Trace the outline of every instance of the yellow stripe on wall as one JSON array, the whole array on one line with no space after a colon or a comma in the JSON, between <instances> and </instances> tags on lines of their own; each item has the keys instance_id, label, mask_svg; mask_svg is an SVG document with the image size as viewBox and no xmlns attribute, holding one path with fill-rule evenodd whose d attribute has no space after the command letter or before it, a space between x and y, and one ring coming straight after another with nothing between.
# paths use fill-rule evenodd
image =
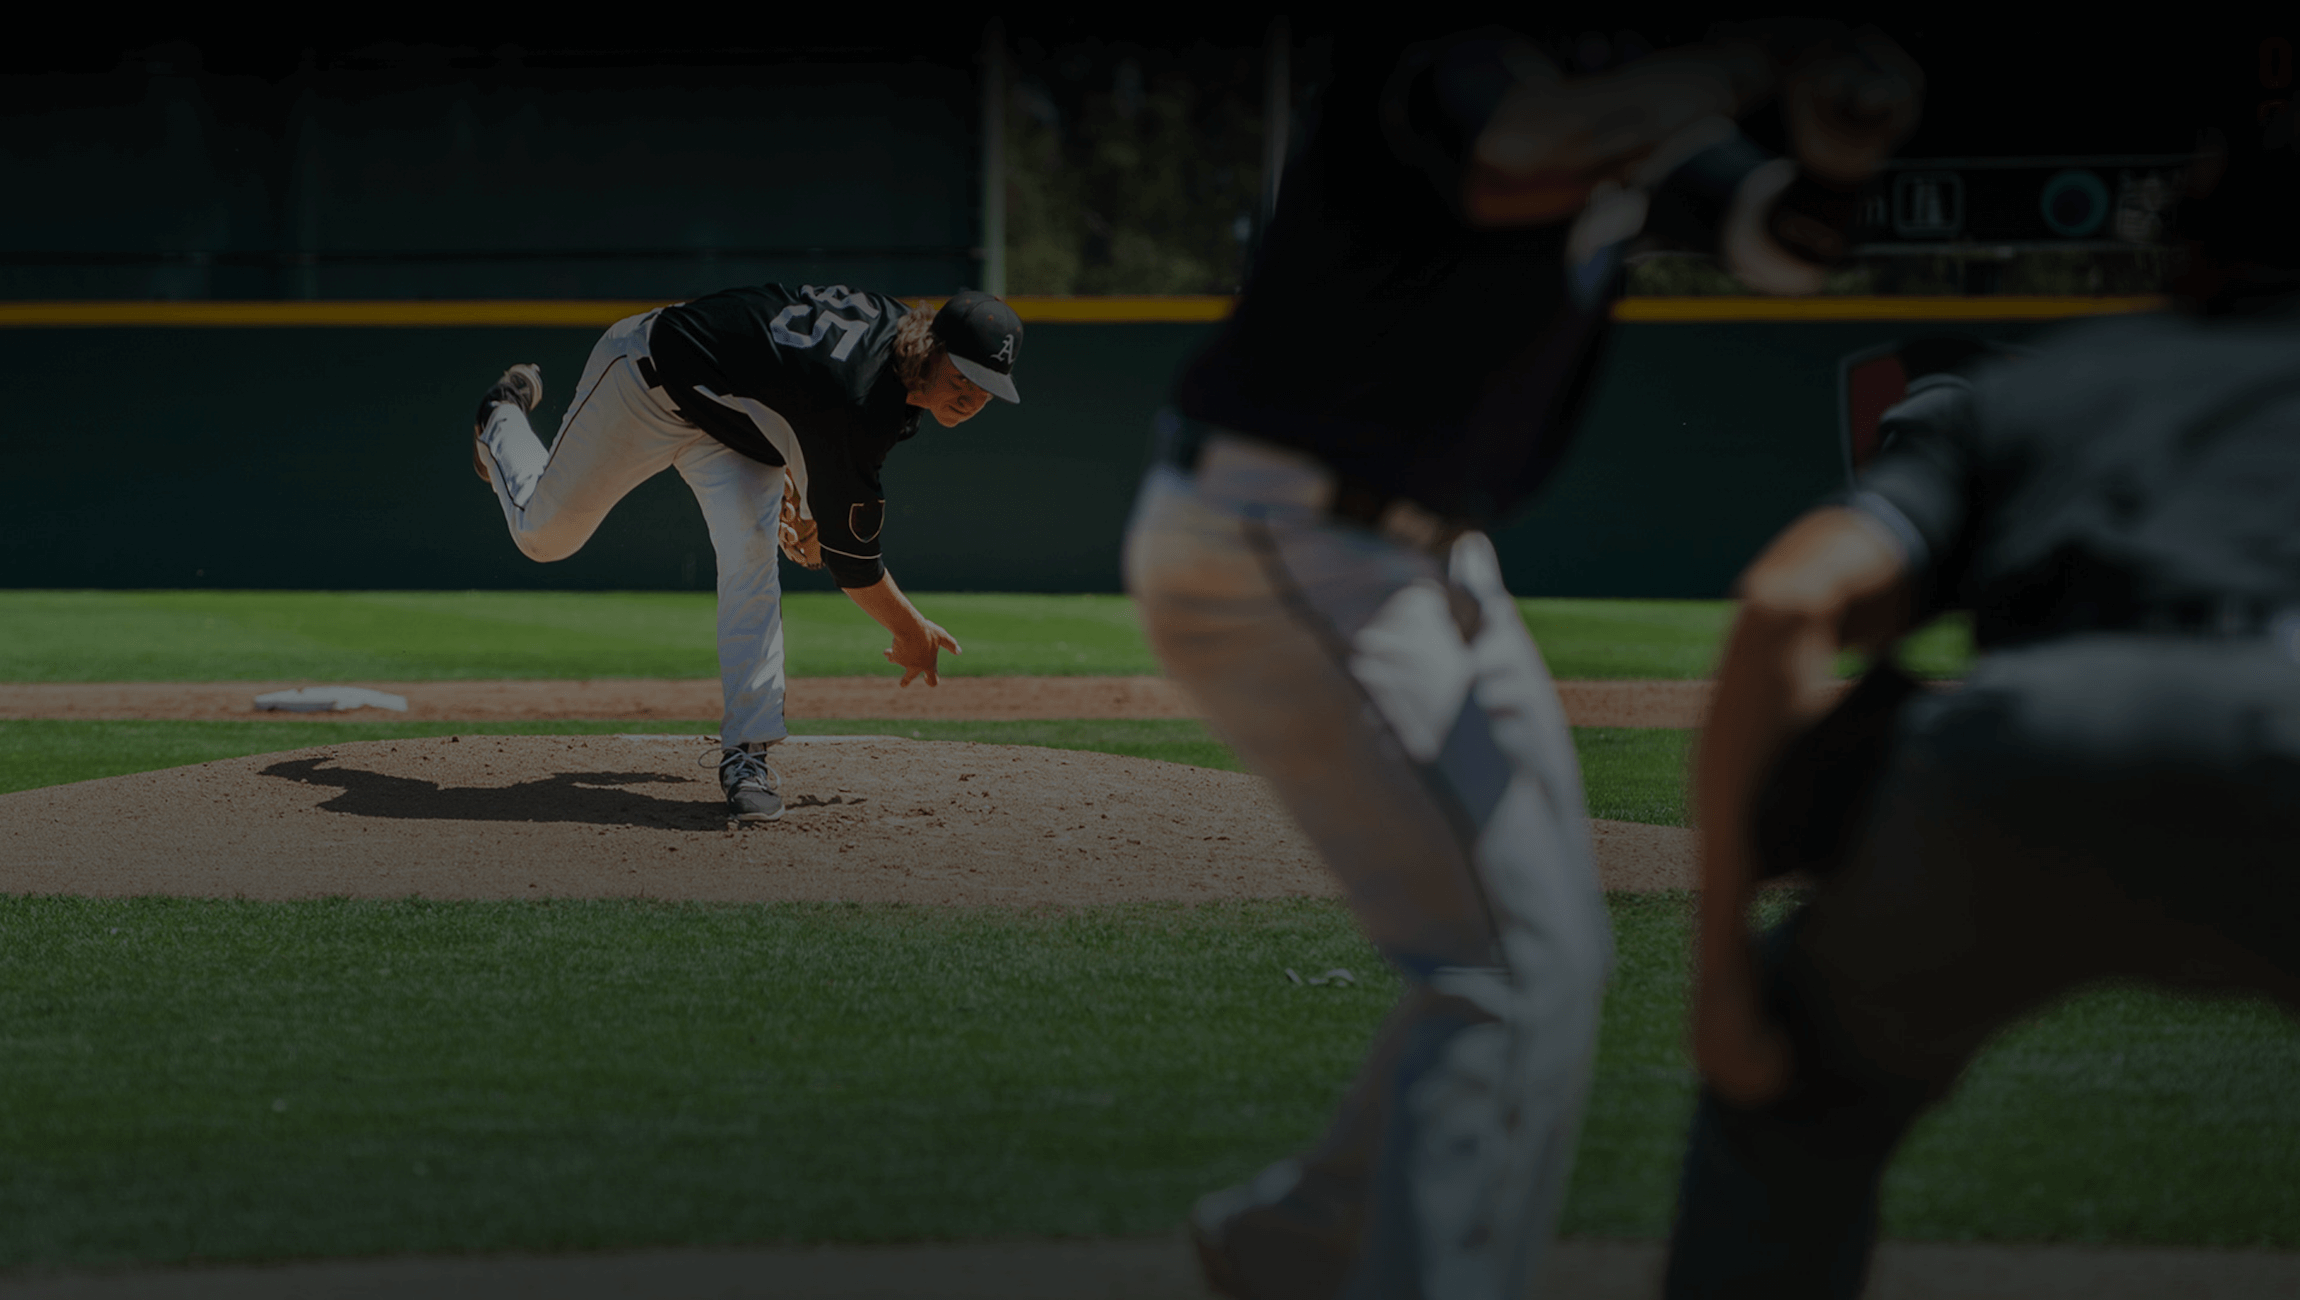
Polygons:
<instances>
[{"instance_id":1,"label":"yellow stripe on wall","mask_svg":"<svg viewBox=\"0 0 2300 1300\"><path fill-rule=\"evenodd\" d=\"M1227 317L1236 299L1227 295L1071 297L1017 295L1007 300L1025 322L1085 323L1216 322Z\"/></svg>"},{"instance_id":2,"label":"yellow stripe on wall","mask_svg":"<svg viewBox=\"0 0 2300 1300\"><path fill-rule=\"evenodd\" d=\"M1792 298L1748 297L1631 297L1616 302L1612 315L1616 321L1644 323L1803 322L1941 320L1980 321L2013 320L2046 320L2153 310L2166 306L2168 299L2155 296L2109 297L2044 296L1942 297L1849 296Z\"/></svg>"},{"instance_id":3,"label":"yellow stripe on wall","mask_svg":"<svg viewBox=\"0 0 2300 1300\"><path fill-rule=\"evenodd\" d=\"M0 328L113 327L219 328L410 327L599 327L663 304L652 301L605 300L331 301L0 301ZM1617 321L1636 323L1931 321L2032 321L2150 310L2166 305L2161 297L1644 297L1621 299L1612 312ZM1235 300L1224 295L1196 296L1062 297L1015 296L1009 300L1023 321L1051 323L1210 323L1226 318Z\"/></svg>"}]
</instances>

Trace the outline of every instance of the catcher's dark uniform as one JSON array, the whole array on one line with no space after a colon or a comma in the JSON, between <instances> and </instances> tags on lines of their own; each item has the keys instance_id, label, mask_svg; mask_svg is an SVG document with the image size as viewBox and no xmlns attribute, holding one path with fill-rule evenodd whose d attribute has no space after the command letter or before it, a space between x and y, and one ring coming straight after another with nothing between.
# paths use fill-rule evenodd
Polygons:
<instances>
[{"instance_id":1,"label":"catcher's dark uniform","mask_svg":"<svg viewBox=\"0 0 2300 1300\"><path fill-rule=\"evenodd\" d=\"M2154 314L2071 327L2029 357L1984 365L1968 382L1935 383L1886 416L1890 441L1848 502L1900 542L1923 609L1970 608L1981 657L1959 690L1921 693L1900 708L1880 787L1844 865L1765 949L1771 999L1795 1046L1797 1080L1779 1102L1746 1110L1705 1094L1688 1151L1670 1278L1672 1296L1854 1296L1863 1280L1881 1169L1900 1137L1996 1029L2082 982L2112 975L2267 992L2300 1010L2300 502L2300 303L2286 299L2223 315Z\"/></svg>"}]
</instances>

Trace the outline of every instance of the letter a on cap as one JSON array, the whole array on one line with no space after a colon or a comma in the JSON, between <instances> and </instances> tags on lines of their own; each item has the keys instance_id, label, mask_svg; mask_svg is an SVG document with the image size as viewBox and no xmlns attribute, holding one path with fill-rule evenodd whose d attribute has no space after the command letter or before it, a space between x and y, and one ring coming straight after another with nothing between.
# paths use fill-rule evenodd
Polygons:
<instances>
[{"instance_id":1,"label":"letter a on cap","mask_svg":"<svg viewBox=\"0 0 2300 1300\"><path fill-rule=\"evenodd\" d=\"M974 289L955 294L935 316L933 331L960 372L988 392L1012 403L1020 400L1011 376L1024 327L1012 309L998 298Z\"/></svg>"}]
</instances>

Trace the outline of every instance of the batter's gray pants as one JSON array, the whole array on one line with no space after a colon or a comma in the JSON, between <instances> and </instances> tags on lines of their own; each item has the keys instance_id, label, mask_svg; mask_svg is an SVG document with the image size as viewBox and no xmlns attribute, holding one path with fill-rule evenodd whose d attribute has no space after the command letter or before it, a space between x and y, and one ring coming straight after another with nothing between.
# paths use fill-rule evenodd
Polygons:
<instances>
[{"instance_id":1,"label":"batter's gray pants","mask_svg":"<svg viewBox=\"0 0 2300 1300\"><path fill-rule=\"evenodd\" d=\"M512 537L524 555L545 562L567 558L583 546L616 503L642 482L667 468L674 468L691 488L704 515L717 560L717 635L724 699L723 744L764 743L784 739L785 672L776 533L784 470L742 457L678 415L663 391L649 388L638 370L655 312L623 319L607 331L591 353L555 440L546 452L523 410L498 403L479 439Z\"/></svg>"},{"instance_id":2,"label":"batter's gray pants","mask_svg":"<svg viewBox=\"0 0 2300 1300\"><path fill-rule=\"evenodd\" d=\"M1218 732L1273 786L1343 885L1357 920L1408 984L1325 1137L1311 1150L1199 1205L1194 1222L1253 1297L1520 1297L1540 1263L1565 1187L1591 1064L1612 944L1593 864L1578 768L1560 703L1482 534L1463 536L1443 559L1328 516L1332 479L1315 461L1263 444L1218 435L1190 474L1161 467L1148 477L1129 534L1125 571L1153 647Z\"/></svg>"}]
</instances>

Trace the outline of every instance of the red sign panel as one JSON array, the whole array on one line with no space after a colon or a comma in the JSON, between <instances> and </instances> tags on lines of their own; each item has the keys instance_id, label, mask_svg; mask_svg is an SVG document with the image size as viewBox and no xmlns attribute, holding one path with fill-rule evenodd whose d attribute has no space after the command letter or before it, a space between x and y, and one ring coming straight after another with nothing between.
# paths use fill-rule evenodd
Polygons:
<instances>
[{"instance_id":1,"label":"red sign panel","mask_svg":"<svg viewBox=\"0 0 2300 1300\"><path fill-rule=\"evenodd\" d=\"M1907 396L1908 376L1896 344L1885 350L1872 350L1845 358L1841 373L1841 423L1844 456L1848 475L1855 475L1875 457L1880 448L1879 426L1884 413Z\"/></svg>"}]
</instances>

